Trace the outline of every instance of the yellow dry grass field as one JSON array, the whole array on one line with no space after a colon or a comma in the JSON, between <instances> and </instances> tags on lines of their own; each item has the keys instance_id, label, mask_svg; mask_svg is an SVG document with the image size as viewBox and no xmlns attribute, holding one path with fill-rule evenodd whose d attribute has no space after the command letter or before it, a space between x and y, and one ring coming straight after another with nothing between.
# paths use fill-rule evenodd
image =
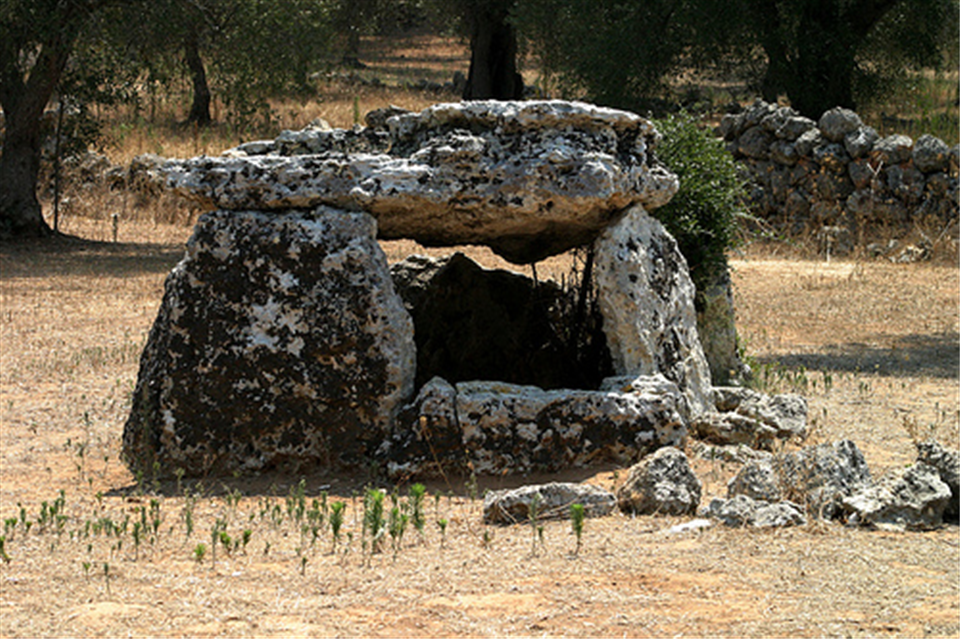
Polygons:
<instances>
[{"instance_id":1,"label":"yellow dry grass field","mask_svg":"<svg viewBox=\"0 0 960 639\"><path fill-rule=\"evenodd\" d=\"M580 552L568 521L545 521L541 537L534 526L492 527L481 524L482 491L548 480L584 481L614 488L626 477L626 468L603 467L551 476L481 478L476 488L463 476L427 483L423 534L410 526L395 547L388 535L381 552L372 553L362 533L362 491L377 485L406 503L409 486L386 485L365 473L249 476L139 484L117 458L141 352L160 303L165 276L180 258L197 211L167 202L142 202L123 192L77 188L63 206L59 230L84 240L0 245L0 573L0 637L227 636L730 636L959 636L960 626L960 531L953 524L931 532L877 532L819 522L780 531L713 528L680 534L666 532L684 518L616 515L586 520ZM760 384L766 390L800 392L809 399L811 434L805 444L851 438L862 449L874 475L913 463L913 437L935 436L948 446L958 446L958 269L955 263L896 265L880 261L819 261L785 258L751 248L733 260L738 324ZM379 89L333 78L310 104L276 106L282 127L296 128L322 116L335 126L349 127L360 113L390 104L418 110L441 98L395 86L402 79L444 80L465 67L463 43L417 37L383 47L367 42L378 75L395 85ZM107 152L114 164L148 151L175 157L217 152L240 141L223 128L201 133L174 127L116 126ZM704 502L723 495L736 464L696 458L691 445L687 451L705 488ZM562 256L537 265L540 278L565 274L570 262ZM392 261L415 251L441 254L404 241L383 246ZM330 518L334 502L345 503L342 531L335 541ZM463 248L487 267L507 266L485 250Z\"/></svg>"},{"instance_id":2,"label":"yellow dry grass field","mask_svg":"<svg viewBox=\"0 0 960 639\"><path fill-rule=\"evenodd\" d=\"M548 477L481 478L476 493L462 477L427 484L423 535L410 526L394 550L390 538L375 555L361 538L362 495L370 476L317 473L302 477L267 475L139 485L117 458L141 350L160 303L165 275L181 256L189 227L130 221L120 226L121 243L82 241L0 246L0 391L0 518L4 523L4 561L0 563L0 637L69 636L720 636L958 636L960 536L955 525L928 532L878 532L820 523L783 530L710 529L677 535L665 532L683 518L615 515L586 521L579 554L569 522L545 521L541 538L532 526L495 527L482 525L479 491L554 478L615 486L626 476L626 468L600 468ZM747 253L734 260L739 323L757 374L771 390L798 390L809 398L813 442L852 438L864 452L874 475L913 462L912 432L958 445L958 269L952 266L786 260ZM704 502L724 493L736 464L693 459L705 487ZM67 220L71 234L102 238L101 221L77 217ZM347 504L339 540L334 544L328 507L338 500ZM418 247L408 243L389 243L385 250L395 259ZM466 249L489 267L501 265L485 251ZM405 502L408 488L375 483ZM563 272L562 258L538 271Z\"/></svg>"}]
</instances>

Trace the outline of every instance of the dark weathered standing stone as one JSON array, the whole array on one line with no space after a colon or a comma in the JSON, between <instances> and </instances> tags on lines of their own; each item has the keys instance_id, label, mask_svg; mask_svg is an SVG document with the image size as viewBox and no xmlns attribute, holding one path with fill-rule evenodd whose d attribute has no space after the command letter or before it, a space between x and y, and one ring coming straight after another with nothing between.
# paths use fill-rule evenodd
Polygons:
<instances>
[{"instance_id":1,"label":"dark weathered standing stone","mask_svg":"<svg viewBox=\"0 0 960 639\"><path fill-rule=\"evenodd\" d=\"M179 468L189 475L261 469L279 465L326 466L360 462L388 435L396 410L412 394L415 359L411 320L394 291L384 255L375 240L375 221L368 215L321 208L311 213L216 212L202 216L187 246L187 256L169 275L162 305L143 354L132 409L124 431L123 457L132 470L169 476Z\"/></svg>"}]
</instances>

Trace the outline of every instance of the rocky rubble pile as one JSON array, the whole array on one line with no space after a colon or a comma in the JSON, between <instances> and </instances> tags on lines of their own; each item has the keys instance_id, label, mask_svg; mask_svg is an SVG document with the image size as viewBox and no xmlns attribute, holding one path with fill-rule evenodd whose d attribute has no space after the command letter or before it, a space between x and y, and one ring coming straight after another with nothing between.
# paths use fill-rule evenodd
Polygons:
<instances>
[{"instance_id":1,"label":"rocky rubble pile","mask_svg":"<svg viewBox=\"0 0 960 639\"><path fill-rule=\"evenodd\" d=\"M793 453L771 454L742 465L736 476L729 481L727 498L715 498L701 507L702 483L692 470L685 453L673 447L663 447L632 466L617 495L590 485L568 485L528 486L510 491L494 491L485 496L484 523L508 524L526 521L534 498L545 504L543 494L550 494L551 517L568 517L570 503L590 504L586 516L604 516L617 504L624 513L680 516L697 514L701 517L668 529L670 534L702 530L716 522L729 527L771 528L804 525L811 519L839 521L848 525L891 530L930 530L948 522L957 523L960 498L955 481L960 471L960 455L931 440L918 444L918 462L874 480L860 451L853 442L847 440L806 447Z\"/></svg>"},{"instance_id":2,"label":"rocky rubble pile","mask_svg":"<svg viewBox=\"0 0 960 639\"><path fill-rule=\"evenodd\" d=\"M838 255L848 250L867 227L906 230L917 222L931 222L939 229L958 217L958 165L960 161L960 146L951 146L939 139L926 134L915 140L900 134L881 137L873 128L866 126L855 112L838 107L823 114L817 123L788 108L758 101L740 113L723 117L717 131L748 175L751 183L750 204L754 213L789 235L809 234L820 238L824 249Z\"/></svg>"}]
</instances>

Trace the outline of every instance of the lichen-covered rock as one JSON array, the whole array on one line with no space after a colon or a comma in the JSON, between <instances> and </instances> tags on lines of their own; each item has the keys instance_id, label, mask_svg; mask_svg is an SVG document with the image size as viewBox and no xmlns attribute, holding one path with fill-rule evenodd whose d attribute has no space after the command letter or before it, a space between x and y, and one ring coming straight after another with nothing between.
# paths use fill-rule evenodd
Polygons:
<instances>
[{"instance_id":1,"label":"lichen-covered rock","mask_svg":"<svg viewBox=\"0 0 960 639\"><path fill-rule=\"evenodd\" d=\"M947 170L949 165L950 147L943 141L929 134L923 134L916 140L912 153L914 165L917 169L925 173L933 173Z\"/></svg>"},{"instance_id":2,"label":"lichen-covered rock","mask_svg":"<svg viewBox=\"0 0 960 639\"><path fill-rule=\"evenodd\" d=\"M682 445L687 435L687 425L678 409L683 399L674 393L617 392L571 390L546 391L536 387L492 382L468 382L457 384L457 415L461 427L466 458L478 474L520 473L538 470L550 472L606 460L629 463L663 446Z\"/></svg>"},{"instance_id":3,"label":"lichen-covered rock","mask_svg":"<svg viewBox=\"0 0 960 639\"><path fill-rule=\"evenodd\" d=\"M819 128L827 139L833 142L843 142L845 136L863 125L860 118L854 111L840 107L836 107L825 112L821 117L818 123Z\"/></svg>"},{"instance_id":4,"label":"lichen-covered rock","mask_svg":"<svg viewBox=\"0 0 960 639\"><path fill-rule=\"evenodd\" d=\"M955 521L960 517L960 452L946 449L938 442L934 440L929 440L924 442L917 443L918 455L918 462L925 463L937 470L940 478L950 489L951 497L944 511L944 518Z\"/></svg>"},{"instance_id":5,"label":"lichen-covered rock","mask_svg":"<svg viewBox=\"0 0 960 639\"><path fill-rule=\"evenodd\" d=\"M719 412L734 412L741 416L753 419L774 429L776 438L787 439L797 437L802 438L806 433L808 409L806 399L799 395L791 394L768 395L746 388L717 386L712 389L713 402Z\"/></svg>"},{"instance_id":6,"label":"lichen-covered rock","mask_svg":"<svg viewBox=\"0 0 960 639\"><path fill-rule=\"evenodd\" d=\"M380 236L385 239L412 238L426 245L484 244L514 263L529 263L592 241L619 212L635 203L652 209L667 203L678 187L676 176L655 163L651 151L658 136L650 122L632 113L575 102L551 101L508 102L480 101L436 105L418 113L405 113L386 118L387 132L340 134L321 131L283 135L266 155L233 154L216 158L204 157L168 162L164 167L171 185L182 193L223 209L276 209L309 208L322 204L369 212L378 219ZM292 146L296 155L278 155Z\"/></svg>"},{"instance_id":7,"label":"lichen-covered rock","mask_svg":"<svg viewBox=\"0 0 960 639\"><path fill-rule=\"evenodd\" d=\"M691 421L691 430L694 435L703 440L722 445L743 445L760 450L771 450L778 432L773 428L755 419L733 412L726 413L708 412L698 416Z\"/></svg>"},{"instance_id":8,"label":"lichen-covered rock","mask_svg":"<svg viewBox=\"0 0 960 639\"><path fill-rule=\"evenodd\" d=\"M449 473L461 473L467 468L461 428L457 413L457 389L443 378L435 377L422 387L414 400L400 410L390 437L377 451L378 459L382 460L389 476L400 479L412 477L442 477Z\"/></svg>"},{"instance_id":9,"label":"lichen-covered rock","mask_svg":"<svg viewBox=\"0 0 960 639\"><path fill-rule=\"evenodd\" d=\"M536 520L569 519L571 505L576 504L584 505L584 516L589 517L602 517L611 513L616 505L616 497L612 493L594 485L554 482L542 485L532 485L510 490L489 491L485 496L483 507L483 523L488 524L506 524L525 523L533 517L532 506L536 502Z\"/></svg>"},{"instance_id":10,"label":"lichen-covered rock","mask_svg":"<svg viewBox=\"0 0 960 639\"><path fill-rule=\"evenodd\" d=\"M856 159L866 156L871 150L876 142L879 138L879 134L872 127L866 126L862 126L846 134L843 141L844 147L851 158Z\"/></svg>"},{"instance_id":11,"label":"lichen-covered rock","mask_svg":"<svg viewBox=\"0 0 960 639\"><path fill-rule=\"evenodd\" d=\"M860 524L903 529L930 529L942 524L944 512L951 498L950 488L942 481L936 468L922 462L918 462L905 470L893 471L884 476L875 484L842 499L843 508L857 517L855 521Z\"/></svg>"},{"instance_id":12,"label":"lichen-covered rock","mask_svg":"<svg viewBox=\"0 0 960 639\"><path fill-rule=\"evenodd\" d=\"M797 452L778 455L773 463L779 477L782 494L793 502L805 504L809 513L816 518L832 519L843 514L842 500L873 485L869 469L862 454L851 440L843 440L835 443L825 443L805 448Z\"/></svg>"},{"instance_id":13,"label":"lichen-covered rock","mask_svg":"<svg viewBox=\"0 0 960 639\"><path fill-rule=\"evenodd\" d=\"M711 383L710 371L699 339L694 301L695 291L686 264L674 238L638 205L627 211L620 221L608 227L596 241L594 274L607 342L616 375L645 376L661 374L678 385L687 397L691 416L700 415L712 406L709 395Z\"/></svg>"},{"instance_id":14,"label":"lichen-covered rock","mask_svg":"<svg viewBox=\"0 0 960 639\"><path fill-rule=\"evenodd\" d=\"M745 495L755 500L761 500L769 502L777 502L781 500L781 494L778 476L770 459L750 461L740 469L737 474L728 484L728 499L738 495Z\"/></svg>"},{"instance_id":15,"label":"lichen-covered rock","mask_svg":"<svg viewBox=\"0 0 960 639\"><path fill-rule=\"evenodd\" d=\"M684 453L674 447L666 447L645 458L631 468L624 484L617 493L620 510L640 514L682 515L695 513L699 505L702 492L702 484L693 472Z\"/></svg>"},{"instance_id":16,"label":"lichen-covered rock","mask_svg":"<svg viewBox=\"0 0 960 639\"><path fill-rule=\"evenodd\" d=\"M894 134L881 139L875 143L872 151L872 155L875 160L879 161L888 166L906 162L912 158L913 140L908 136L900 134Z\"/></svg>"},{"instance_id":17,"label":"lichen-covered rock","mask_svg":"<svg viewBox=\"0 0 960 639\"><path fill-rule=\"evenodd\" d=\"M322 209L278 216L257 212L220 211L202 216L188 244L185 259L169 274L163 301L143 355L131 412L124 431L123 457L132 470L169 475L181 468L188 476L282 466L307 467L358 463L389 434L396 411L412 393L415 362L412 321L394 291L384 255L375 240L376 221L366 214Z\"/></svg>"},{"instance_id":18,"label":"lichen-covered rock","mask_svg":"<svg viewBox=\"0 0 960 639\"><path fill-rule=\"evenodd\" d=\"M708 517L715 519L730 527L741 527L748 526L756 528L786 527L800 525L807 523L800 506L788 501L783 501L771 503L761 500L756 500L746 495L739 494L728 499L715 498L700 512L701 516Z\"/></svg>"}]
</instances>

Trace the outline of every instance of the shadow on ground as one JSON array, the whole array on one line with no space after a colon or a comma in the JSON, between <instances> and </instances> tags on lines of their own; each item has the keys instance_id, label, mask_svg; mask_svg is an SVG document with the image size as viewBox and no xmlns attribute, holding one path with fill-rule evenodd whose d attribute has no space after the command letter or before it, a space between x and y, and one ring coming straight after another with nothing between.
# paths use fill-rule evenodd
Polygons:
<instances>
[{"instance_id":1,"label":"shadow on ground","mask_svg":"<svg viewBox=\"0 0 960 639\"><path fill-rule=\"evenodd\" d=\"M184 246L176 244L115 243L95 241L62 235L49 238L0 242L0 278L26 277L41 278L71 274L78 275L121 277L154 273L159 274L168 272L184 255Z\"/></svg>"},{"instance_id":2,"label":"shadow on ground","mask_svg":"<svg viewBox=\"0 0 960 639\"><path fill-rule=\"evenodd\" d=\"M798 353L775 356L758 357L757 362L761 364L778 364L790 369L803 368L810 370L857 373L873 373L889 377L908 376L924 376L951 379L960 378L960 334L953 331L935 334L914 334L899 338L892 346L878 347L860 343L836 344L826 345L819 353Z\"/></svg>"}]
</instances>

